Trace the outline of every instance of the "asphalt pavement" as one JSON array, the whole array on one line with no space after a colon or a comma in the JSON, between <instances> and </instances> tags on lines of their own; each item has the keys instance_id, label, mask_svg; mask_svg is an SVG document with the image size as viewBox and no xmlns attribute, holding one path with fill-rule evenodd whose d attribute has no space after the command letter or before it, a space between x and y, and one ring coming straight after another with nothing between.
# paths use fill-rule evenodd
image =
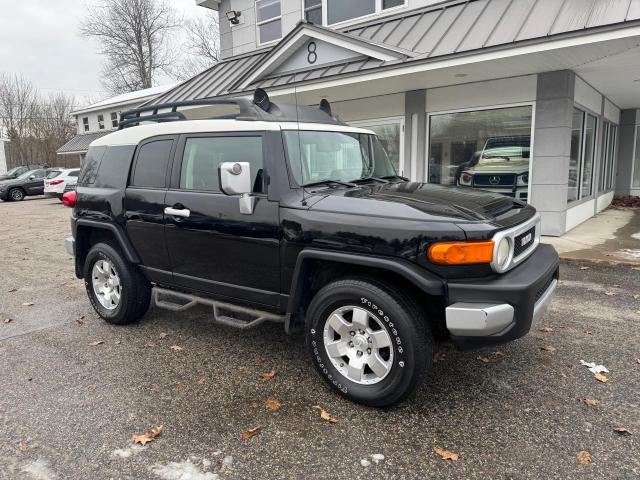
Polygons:
<instances>
[{"instance_id":1,"label":"asphalt pavement","mask_svg":"<svg viewBox=\"0 0 640 480\"><path fill-rule=\"evenodd\" d=\"M124 327L109 326L94 313L61 242L69 233L69 211L54 200L36 199L0 205L0 479L420 479L505 479L578 478L628 479L640 478L640 270L630 265L563 261L560 286L545 318L526 338L499 347L464 353L440 344L431 374L413 397L396 407L380 410L352 404L331 392L315 372L300 338L287 338L280 325L266 324L245 333L213 324L205 307L178 314L152 308L140 324ZM134 446L131 437L162 425L162 433L144 446ZM606 382L599 381L580 360L606 366ZM457 453L457 460L444 460L434 449ZM323 420L318 405L338 421ZM244 441L241 434L259 428L259 433Z\"/></svg>"}]
</instances>

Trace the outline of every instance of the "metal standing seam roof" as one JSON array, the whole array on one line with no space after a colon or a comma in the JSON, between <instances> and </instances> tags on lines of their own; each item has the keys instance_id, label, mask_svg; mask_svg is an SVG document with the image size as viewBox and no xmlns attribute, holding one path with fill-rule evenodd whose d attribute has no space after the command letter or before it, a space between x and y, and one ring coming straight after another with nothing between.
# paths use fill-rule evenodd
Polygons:
<instances>
[{"instance_id":1,"label":"metal standing seam roof","mask_svg":"<svg viewBox=\"0 0 640 480\"><path fill-rule=\"evenodd\" d=\"M93 141L106 135L114 131L106 130L108 131L104 131L77 135L64 145L57 150L57 154L65 154L86 152Z\"/></svg>"},{"instance_id":2,"label":"metal standing seam roof","mask_svg":"<svg viewBox=\"0 0 640 480\"><path fill-rule=\"evenodd\" d=\"M346 28L341 31L346 41L354 37L406 52L408 56L402 61L386 62L369 58L347 60L340 64L326 65L299 72L289 72L268 76L252 84L248 91L258 87L266 88L299 83L392 65L400 65L416 61L463 53L490 47L507 46L527 40L542 40L557 35L640 20L640 0L450 0L439 4L403 12ZM250 54L227 59L148 104L156 104L181 100L191 100L243 93L238 86L250 70L269 54L269 49ZM315 29L333 30L314 25ZM303 28L307 24L303 22L296 28Z\"/></svg>"}]
</instances>

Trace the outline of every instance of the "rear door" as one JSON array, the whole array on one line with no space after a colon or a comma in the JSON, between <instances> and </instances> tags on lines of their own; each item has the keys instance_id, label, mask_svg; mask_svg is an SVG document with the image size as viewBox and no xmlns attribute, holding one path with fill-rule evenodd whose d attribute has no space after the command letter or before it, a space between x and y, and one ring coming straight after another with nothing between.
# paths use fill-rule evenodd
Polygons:
<instances>
[{"instance_id":1,"label":"rear door","mask_svg":"<svg viewBox=\"0 0 640 480\"><path fill-rule=\"evenodd\" d=\"M278 202L269 200L267 189L267 169L265 161L267 149L267 136L259 132L187 135L181 138L174 161L171 185L166 197L166 207L178 215L166 215L166 238L175 283L186 288L251 303L276 306L279 301L280 283ZM239 198L225 195L220 189L218 167L222 162L250 162L256 202L254 214L246 215L240 213Z\"/></svg>"},{"instance_id":2,"label":"rear door","mask_svg":"<svg viewBox=\"0 0 640 480\"><path fill-rule=\"evenodd\" d=\"M171 267L166 246L164 232L164 210L165 200L171 169L171 161L177 142L177 137L171 136L162 136L145 140L137 147L129 178L129 183L126 191L125 206L126 228L127 234L140 257L145 271L150 279L160 282L171 282Z\"/></svg>"}]
</instances>

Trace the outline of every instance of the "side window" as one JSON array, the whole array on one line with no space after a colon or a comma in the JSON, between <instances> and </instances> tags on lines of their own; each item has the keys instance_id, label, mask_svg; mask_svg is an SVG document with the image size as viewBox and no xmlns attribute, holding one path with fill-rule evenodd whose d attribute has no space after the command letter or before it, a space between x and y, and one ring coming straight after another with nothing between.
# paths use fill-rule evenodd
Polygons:
<instances>
[{"instance_id":1,"label":"side window","mask_svg":"<svg viewBox=\"0 0 640 480\"><path fill-rule=\"evenodd\" d=\"M100 165L107 149L106 145L97 147L90 147L84 158L79 180L79 183L84 184L92 184L95 182Z\"/></svg>"},{"instance_id":2,"label":"side window","mask_svg":"<svg viewBox=\"0 0 640 480\"><path fill-rule=\"evenodd\" d=\"M250 166L254 193L264 193L264 179L263 160L262 137L251 136L247 137L236 136L232 137L220 137L190 138L186 140L181 168L180 189L220 192L219 177L219 164L226 162L249 162Z\"/></svg>"},{"instance_id":3,"label":"side window","mask_svg":"<svg viewBox=\"0 0 640 480\"><path fill-rule=\"evenodd\" d=\"M69 172L67 176L70 177L78 177L79 175L79 170L72 170L74 171Z\"/></svg>"},{"instance_id":4,"label":"side window","mask_svg":"<svg viewBox=\"0 0 640 480\"><path fill-rule=\"evenodd\" d=\"M135 169L132 176L131 186L150 188L164 188L166 185L166 175L173 142L173 140L159 140L143 144L140 148L135 165Z\"/></svg>"},{"instance_id":5,"label":"side window","mask_svg":"<svg viewBox=\"0 0 640 480\"><path fill-rule=\"evenodd\" d=\"M105 129L104 115L100 114L99 116L98 114L98 121L99 129Z\"/></svg>"},{"instance_id":6,"label":"side window","mask_svg":"<svg viewBox=\"0 0 640 480\"><path fill-rule=\"evenodd\" d=\"M46 170L36 170L29 176L33 176L37 179L41 179L45 178L47 174Z\"/></svg>"}]
</instances>

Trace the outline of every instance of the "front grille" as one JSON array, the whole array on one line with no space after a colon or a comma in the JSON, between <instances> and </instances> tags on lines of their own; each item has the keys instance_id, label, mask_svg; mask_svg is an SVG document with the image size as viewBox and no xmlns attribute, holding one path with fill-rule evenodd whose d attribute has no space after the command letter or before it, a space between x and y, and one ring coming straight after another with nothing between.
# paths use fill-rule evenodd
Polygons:
<instances>
[{"instance_id":1,"label":"front grille","mask_svg":"<svg viewBox=\"0 0 640 480\"><path fill-rule=\"evenodd\" d=\"M491 187L510 187L514 186L516 178L515 174L475 174L474 177L474 186Z\"/></svg>"},{"instance_id":2,"label":"front grille","mask_svg":"<svg viewBox=\"0 0 640 480\"><path fill-rule=\"evenodd\" d=\"M530 229L515 237L514 240L514 257L518 257L534 244L536 232L535 231L536 227L535 226ZM527 240L523 243L523 242L524 240Z\"/></svg>"},{"instance_id":3,"label":"front grille","mask_svg":"<svg viewBox=\"0 0 640 480\"><path fill-rule=\"evenodd\" d=\"M549 277L549 279L540 288L536 293L534 299L534 303L537 303L547 290L555 279L555 275L553 275Z\"/></svg>"}]
</instances>

